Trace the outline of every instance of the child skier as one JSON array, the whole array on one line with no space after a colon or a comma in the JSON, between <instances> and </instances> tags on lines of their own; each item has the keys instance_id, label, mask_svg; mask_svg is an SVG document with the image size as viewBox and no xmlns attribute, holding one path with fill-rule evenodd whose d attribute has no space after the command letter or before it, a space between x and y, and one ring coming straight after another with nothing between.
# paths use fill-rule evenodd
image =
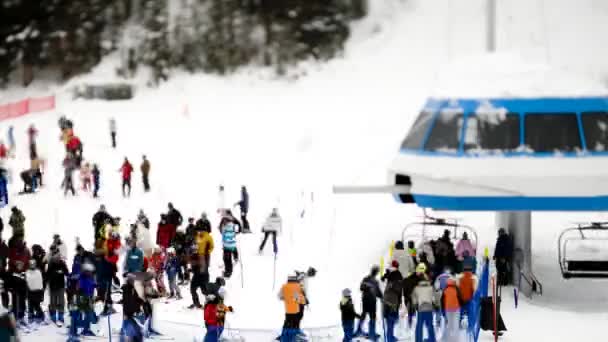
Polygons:
<instances>
[{"instance_id":1,"label":"child skier","mask_svg":"<svg viewBox=\"0 0 608 342\"><path fill-rule=\"evenodd\" d=\"M89 191L91 188L92 177L92 173L91 168L89 163L85 163L80 169L80 177L82 185L82 190L85 191Z\"/></svg>"},{"instance_id":2,"label":"child skier","mask_svg":"<svg viewBox=\"0 0 608 342\"><path fill-rule=\"evenodd\" d=\"M58 325L59 327L63 326L64 319L66 288L66 277L68 274L67 266L65 262L62 258L60 252L53 252L58 249L56 247L51 249L51 258L48 267L47 273L50 295L49 313L51 321Z\"/></svg>"},{"instance_id":3,"label":"child skier","mask_svg":"<svg viewBox=\"0 0 608 342\"><path fill-rule=\"evenodd\" d=\"M354 306L351 298L352 294L350 289L344 289L342 292L342 299L340 303L340 308L342 321L342 325L344 334L343 342L350 342L353 340L354 336L355 318L361 319L361 316L355 312Z\"/></svg>"},{"instance_id":4,"label":"child skier","mask_svg":"<svg viewBox=\"0 0 608 342\"><path fill-rule=\"evenodd\" d=\"M165 256L163 253L161 248L157 246L154 250L153 254L151 258L150 263L151 268L155 275L155 280L160 296L165 296L167 291L165 286L164 279L165 260Z\"/></svg>"},{"instance_id":5,"label":"child skier","mask_svg":"<svg viewBox=\"0 0 608 342\"><path fill-rule=\"evenodd\" d=\"M169 283L170 297L168 298L174 298L175 296L179 300L182 298L180 289L176 282L177 278L177 274L180 267L180 261L178 256L177 256L174 248L170 246L167 250L168 255L165 267L167 273L168 283Z\"/></svg>"},{"instance_id":6,"label":"child skier","mask_svg":"<svg viewBox=\"0 0 608 342\"><path fill-rule=\"evenodd\" d=\"M223 297L220 295L217 296L213 295L208 295L204 310L204 318L207 331L203 342L219 342L224 328L225 316L227 312L233 312L233 308L230 306L226 306L223 302Z\"/></svg>"},{"instance_id":7,"label":"child skier","mask_svg":"<svg viewBox=\"0 0 608 342\"><path fill-rule=\"evenodd\" d=\"M223 251L223 257L225 269L224 272L224 278L230 278L232 274L233 270L233 256L236 263L239 257L238 253L235 228L233 223L227 223L224 227L222 231Z\"/></svg>"},{"instance_id":8,"label":"child skier","mask_svg":"<svg viewBox=\"0 0 608 342\"><path fill-rule=\"evenodd\" d=\"M91 324L96 323L97 319L94 310L94 295L96 287L95 277L94 279L95 266L91 263L86 262L82 266L82 272L79 278L78 287L78 307L81 317L83 317L83 328L82 335L85 336L96 336L91 330Z\"/></svg>"},{"instance_id":9,"label":"child skier","mask_svg":"<svg viewBox=\"0 0 608 342\"><path fill-rule=\"evenodd\" d=\"M28 314L30 323L42 323L44 320L44 314L41 307L41 304L44 298L44 289L42 273L38 267L36 261L32 259L30 261L29 268L26 272L26 278L28 289Z\"/></svg>"}]
</instances>

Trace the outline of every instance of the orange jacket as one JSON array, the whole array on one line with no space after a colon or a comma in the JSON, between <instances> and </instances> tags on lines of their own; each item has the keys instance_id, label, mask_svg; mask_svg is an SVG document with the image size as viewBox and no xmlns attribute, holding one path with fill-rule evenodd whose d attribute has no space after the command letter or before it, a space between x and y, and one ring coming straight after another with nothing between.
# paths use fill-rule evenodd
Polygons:
<instances>
[{"instance_id":1,"label":"orange jacket","mask_svg":"<svg viewBox=\"0 0 608 342\"><path fill-rule=\"evenodd\" d=\"M473 297L476 290L477 285L477 281L475 276L471 271L463 272L459 279L458 285L461 293L463 302L468 303Z\"/></svg>"},{"instance_id":2,"label":"orange jacket","mask_svg":"<svg viewBox=\"0 0 608 342\"><path fill-rule=\"evenodd\" d=\"M460 311L461 303L462 299L461 298L460 292L458 288L454 279L449 279L447 286L443 293L442 303L443 307L446 312L453 312Z\"/></svg>"},{"instance_id":3,"label":"orange jacket","mask_svg":"<svg viewBox=\"0 0 608 342\"><path fill-rule=\"evenodd\" d=\"M292 282L291 281L283 285L279 293L279 298L284 301L286 314L296 314L300 312L300 305L306 303L304 295L300 284L296 281Z\"/></svg>"}]
</instances>

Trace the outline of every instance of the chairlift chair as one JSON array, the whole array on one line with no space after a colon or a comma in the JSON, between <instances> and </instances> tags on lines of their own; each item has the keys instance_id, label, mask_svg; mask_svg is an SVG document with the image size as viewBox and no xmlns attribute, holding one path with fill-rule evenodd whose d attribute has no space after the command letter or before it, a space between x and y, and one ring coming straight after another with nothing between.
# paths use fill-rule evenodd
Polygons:
<instances>
[{"instance_id":1,"label":"chairlift chair","mask_svg":"<svg viewBox=\"0 0 608 342\"><path fill-rule=\"evenodd\" d=\"M589 224L578 224L578 227L568 228L561 233L558 240L558 258L563 278L567 279L574 278L608 278L608 259L601 260L590 258L570 257L568 250L569 243L575 241L603 241L608 243L608 222L594 222ZM588 233L599 232L604 236L598 237L594 237Z\"/></svg>"},{"instance_id":2,"label":"chairlift chair","mask_svg":"<svg viewBox=\"0 0 608 342\"><path fill-rule=\"evenodd\" d=\"M467 225L459 224L457 219L442 218L432 217L425 215L422 221L409 223L402 231L402 240L405 245L410 239L418 243L423 243L433 238L440 238L445 230L450 230L452 243L453 242L455 246L463 232L467 233L475 249L475 254L477 254L478 242L478 235L475 229Z\"/></svg>"}]
</instances>

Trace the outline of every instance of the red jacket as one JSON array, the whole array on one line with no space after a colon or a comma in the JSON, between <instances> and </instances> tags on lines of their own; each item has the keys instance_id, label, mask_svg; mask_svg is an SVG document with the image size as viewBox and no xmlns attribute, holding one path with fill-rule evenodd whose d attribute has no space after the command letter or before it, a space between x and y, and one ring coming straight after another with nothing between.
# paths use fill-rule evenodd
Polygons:
<instances>
[{"instance_id":1,"label":"red jacket","mask_svg":"<svg viewBox=\"0 0 608 342\"><path fill-rule=\"evenodd\" d=\"M161 253L154 253L151 258L150 262L152 267L156 273L162 273L164 270L164 266L165 258L163 254Z\"/></svg>"},{"instance_id":2,"label":"red jacket","mask_svg":"<svg viewBox=\"0 0 608 342\"><path fill-rule=\"evenodd\" d=\"M108 239L106 242L106 246L108 255L106 259L110 262L114 264L117 264L119 259L118 252L121 246L121 244L120 239Z\"/></svg>"},{"instance_id":3,"label":"red jacket","mask_svg":"<svg viewBox=\"0 0 608 342\"><path fill-rule=\"evenodd\" d=\"M213 303L205 304L204 313L204 318L206 326L224 326L226 312L233 312L232 307L227 306L222 303L217 304Z\"/></svg>"},{"instance_id":4,"label":"red jacket","mask_svg":"<svg viewBox=\"0 0 608 342\"><path fill-rule=\"evenodd\" d=\"M78 137L74 136L73 136L68 140L67 147L68 150L73 152L79 149L81 144L81 142Z\"/></svg>"},{"instance_id":5,"label":"red jacket","mask_svg":"<svg viewBox=\"0 0 608 342\"><path fill-rule=\"evenodd\" d=\"M157 238L156 243L165 249L169 247L175 235L176 230L175 226L167 223L159 223L157 231Z\"/></svg>"},{"instance_id":6,"label":"red jacket","mask_svg":"<svg viewBox=\"0 0 608 342\"><path fill-rule=\"evenodd\" d=\"M148 270L149 266L149 262L148 258L144 256L143 265L143 269L145 273Z\"/></svg>"},{"instance_id":7,"label":"red jacket","mask_svg":"<svg viewBox=\"0 0 608 342\"><path fill-rule=\"evenodd\" d=\"M124 162L121 168L122 176L124 180L129 180L131 177L131 173L133 172L133 168L132 165L128 162Z\"/></svg>"},{"instance_id":8,"label":"red jacket","mask_svg":"<svg viewBox=\"0 0 608 342\"><path fill-rule=\"evenodd\" d=\"M5 145L4 144L0 144L0 158L4 159L5 158L7 157L8 151Z\"/></svg>"},{"instance_id":9,"label":"red jacket","mask_svg":"<svg viewBox=\"0 0 608 342\"><path fill-rule=\"evenodd\" d=\"M20 260L23 264L23 268L24 272L29 267L30 253L28 249L26 248L19 250L16 248L9 248L9 272L14 272L16 269L16 263Z\"/></svg>"}]
</instances>

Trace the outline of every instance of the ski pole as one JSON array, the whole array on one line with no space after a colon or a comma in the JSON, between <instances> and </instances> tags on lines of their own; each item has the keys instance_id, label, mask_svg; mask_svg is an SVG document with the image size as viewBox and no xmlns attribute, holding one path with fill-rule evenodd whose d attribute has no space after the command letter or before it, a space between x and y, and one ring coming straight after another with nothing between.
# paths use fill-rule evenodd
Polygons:
<instances>
[{"instance_id":1,"label":"ski pole","mask_svg":"<svg viewBox=\"0 0 608 342\"><path fill-rule=\"evenodd\" d=\"M274 256L274 260L273 273L273 284L272 288L274 292L275 289L276 277L276 264L277 256L275 252Z\"/></svg>"},{"instance_id":2,"label":"ski pole","mask_svg":"<svg viewBox=\"0 0 608 342\"><path fill-rule=\"evenodd\" d=\"M241 277L241 283L243 289L244 287L244 269L242 259L243 256L238 247L237 246L237 251L239 255L239 263L241 271L240 273Z\"/></svg>"}]
</instances>

